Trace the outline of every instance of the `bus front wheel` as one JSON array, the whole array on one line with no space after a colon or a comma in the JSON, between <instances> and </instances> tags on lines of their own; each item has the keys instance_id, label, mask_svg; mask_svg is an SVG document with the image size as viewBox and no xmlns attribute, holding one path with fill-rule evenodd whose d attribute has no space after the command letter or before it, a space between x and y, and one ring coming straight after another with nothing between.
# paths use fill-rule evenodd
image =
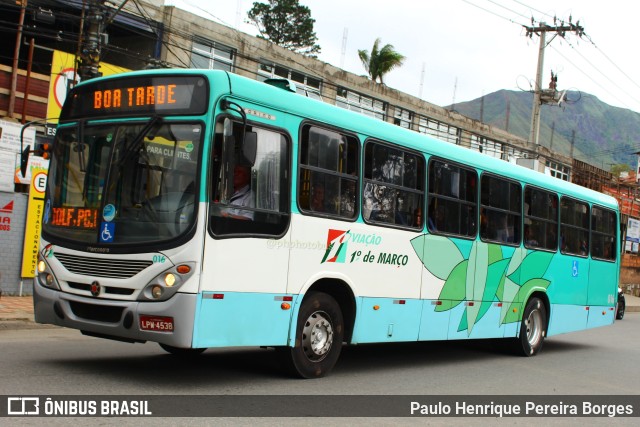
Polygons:
<instances>
[{"instance_id":1,"label":"bus front wheel","mask_svg":"<svg viewBox=\"0 0 640 427\"><path fill-rule=\"evenodd\" d=\"M316 378L326 376L331 370L337 361L342 347L344 324L341 310L335 299L330 295L319 292L310 292L303 300L298 317L295 339L295 345L291 347L281 347L279 350L283 356L285 365L290 373L303 378Z\"/></svg>"},{"instance_id":2,"label":"bus front wheel","mask_svg":"<svg viewBox=\"0 0 640 427\"><path fill-rule=\"evenodd\" d=\"M528 301L523 314L519 336L516 340L516 352L524 356L533 356L541 350L546 333L546 309L543 302L540 298L534 297Z\"/></svg>"}]
</instances>

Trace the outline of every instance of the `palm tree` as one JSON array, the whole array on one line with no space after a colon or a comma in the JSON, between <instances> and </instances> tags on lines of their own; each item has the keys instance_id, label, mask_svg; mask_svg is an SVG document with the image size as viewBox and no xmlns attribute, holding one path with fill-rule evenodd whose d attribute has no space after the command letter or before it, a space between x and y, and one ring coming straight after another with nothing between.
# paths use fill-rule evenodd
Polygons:
<instances>
[{"instance_id":1,"label":"palm tree","mask_svg":"<svg viewBox=\"0 0 640 427\"><path fill-rule=\"evenodd\" d=\"M374 43L371 54L366 50L358 50L359 57L362 62L365 69L373 81L379 80L383 85L383 77L394 68L402 65L405 58L405 56L395 51L393 45L387 44L379 50L379 46L381 42L379 37Z\"/></svg>"}]
</instances>

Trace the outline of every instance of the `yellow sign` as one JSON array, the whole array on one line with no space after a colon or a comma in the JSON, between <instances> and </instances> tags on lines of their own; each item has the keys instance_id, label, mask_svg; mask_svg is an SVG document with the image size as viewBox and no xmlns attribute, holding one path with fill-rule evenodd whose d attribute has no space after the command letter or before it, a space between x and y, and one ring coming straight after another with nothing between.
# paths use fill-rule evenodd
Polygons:
<instances>
[{"instance_id":1,"label":"yellow sign","mask_svg":"<svg viewBox=\"0 0 640 427\"><path fill-rule=\"evenodd\" d=\"M44 200L47 178L47 169L32 169L32 177L29 194L28 208L23 250L22 271L21 277L26 278L33 278L35 275L40 238L42 227L42 220L44 204Z\"/></svg>"},{"instance_id":2,"label":"yellow sign","mask_svg":"<svg viewBox=\"0 0 640 427\"><path fill-rule=\"evenodd\" d=\"M48 123L57 123L67 92L81 80L76 71L75 64L75 56L64 52L55 50L53 54L50 83L49 96L47 110ZM100 65L100 71L106 76L129 71L129 69L102 62Z\"/></svg>"}]
</instances>

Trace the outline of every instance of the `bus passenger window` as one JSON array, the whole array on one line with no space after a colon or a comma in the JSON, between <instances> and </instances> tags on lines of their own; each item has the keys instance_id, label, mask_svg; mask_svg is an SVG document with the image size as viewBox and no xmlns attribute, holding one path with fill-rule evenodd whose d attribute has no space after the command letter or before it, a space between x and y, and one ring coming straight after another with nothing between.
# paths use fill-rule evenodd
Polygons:
<instances>
[{"instance_id":1,"label":"bus passenger window","mask_svg":"<svg viewBox=\"0 0 640 427\"><path fill-rule=\"evenodd\" d=\"M429 226L430 230L439 233L452 234L470 238L475 236L477 232L477 175L475 170L448 163L442 160L432 160L429 164L428 198L430 219L433 224Z\"/></svg>"},{"instance_id":2,"label":"bus passenger window","mask_svg":"<svg viewBox=\"0 0 640 427\"><path fill-rule=\"evenodd\" d=\"M525 247L533 249L540 249L552 251L556 251L558 246L557 230L558 224L558 196L552 193L527 186L525 189L524 206Z\"/></svg>"},{"instance_id":3,"label":"bus passenger window","mask_svg":"<svg viewBox=\"0 0 640 427\"><path fill-rule=\"evenodd\" d=\"M591 246L591 254L593 258L602 259L609 261L615 261L616 257L617 239L616 234L617 226L616 215L613 211L593 206L591 213L591 233L592 237Z\"/></svg>"},{"instance_id":4,"label":"bus passenger window","mask_svg":"<svg viewBox=\"0 0 640 427\"><path fill-rule=\"evenodd\" d=\"M560 250L564 253L582 256L588 256L589 227L589 208L587 204L564 197L561 200Z\"/></svg>"},{"instance_id":5,"label":"bus passenger window","mask_svg":"<svg viewBox=\"0 0 640 427\"><path fill-rule=\"evenodd\" d=\"M424 158L420 155L396 148L386 144L374 142L368 142L365 147L364 165L365 183L363 195L363 217L366 222L375 223L381 223L411 228L422 228L422 209L424 197Z\"/></svg>"},{"instance_id":6,"label":"bus passenger window","mask_svg":"<svg viewBox=\"0 0 640 427\"><path fill-rule=\"evenodd\" d=\"M300 167L298 183L298 201L301 211L306 214L334 216L345 219L355 219L358 182L358 154L359 144L357 138L334 131L320 128L316 126L305 126L302 130L300 145Z\"/></svg>"},{"instance_id":7,"label":"bus passenger window","mask_svg":"<svg viewBox=\"0 0 640 427\"><path fill-rule=\"evenodd\" d=\"M520 244L521 204L521 187L519 184L500 178L484 174L481 179L481 207L480 236L482 240L491 241L509 244Z\"/></svg>"}]
</instances>

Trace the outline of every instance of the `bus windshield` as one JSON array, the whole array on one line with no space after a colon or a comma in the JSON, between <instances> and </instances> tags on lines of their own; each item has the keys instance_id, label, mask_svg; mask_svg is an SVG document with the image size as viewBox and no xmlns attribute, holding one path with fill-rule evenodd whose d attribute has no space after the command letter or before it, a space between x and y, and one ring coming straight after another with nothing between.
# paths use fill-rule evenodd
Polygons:
<instances>
[{"instance_id":1,"label":"bus windshield","mask_svg":"<svg viewBox=\"0 0 640 427\"><path fill-rule=\"evenodd\" d=\"M197 179L198 161L203 130L201 123L169 123L155 117L147 121L62 127L58 131L49 173L48 194L44 215L43 232L52 241L58 238L80 244L115 246L155 243L172 239L190 230L195 222L194 209L198 184Z\"/></svg>"}]
</instances>

